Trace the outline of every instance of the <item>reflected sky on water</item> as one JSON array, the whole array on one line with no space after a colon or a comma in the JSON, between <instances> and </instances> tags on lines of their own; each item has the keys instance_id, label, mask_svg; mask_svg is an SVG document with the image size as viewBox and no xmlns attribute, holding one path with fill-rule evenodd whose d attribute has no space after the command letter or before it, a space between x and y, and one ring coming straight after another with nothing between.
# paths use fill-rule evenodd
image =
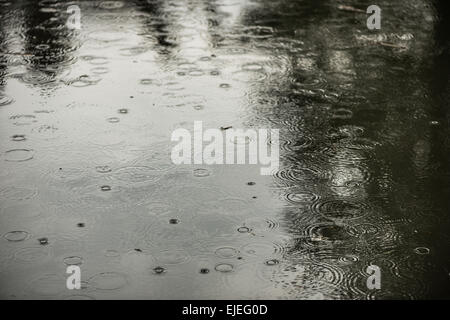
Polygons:
<instances>
[{"instance_id":1,"label":"reflected sky on water","mask_svg":"<svg viewBox=\"0 0 450 320\"><path fill-rule=\"evenodd\" d=\"M367 14L338 5L343 4L365 11L370 1L215 0L79 1L0 1L0 297L4 299L32 298L51 299L110 299L125 298L152 299L416 299L449 297L450 284L449 235L449 73L446 11L428 1L377 1L382 10L382 30L371 31L366 28ZM194 121L202 121L204 128L280 128L280 168L270 176L262 176L257 165L174 165L170 160L172 131L180 127L192 130ZM75 292L65 289L66 266L80 265L83 289ZM366 285L368 265L379 265L382 277L381 290L369 290ZM66 27L68 5L80 6L82 29L73 31Z\"/></svg>"}]
</instances>

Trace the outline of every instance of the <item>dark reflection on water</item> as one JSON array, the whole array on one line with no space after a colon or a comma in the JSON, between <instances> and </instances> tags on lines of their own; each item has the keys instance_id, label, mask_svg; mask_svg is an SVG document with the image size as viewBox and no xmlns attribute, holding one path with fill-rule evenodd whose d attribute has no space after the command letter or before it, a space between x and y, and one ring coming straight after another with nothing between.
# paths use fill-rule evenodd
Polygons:
<instances>
[{"instance_id":1,"label":"dark reflection on water","mask_svg":"<svg viewBox=\"0 0 450 320\"><path fill-rule=\"evenodd\" d=\"M342 10L332 1L108 1L70 2L46 0L38 2L0 0L0 26L0 200L0 297L7 298L233 298L342 299L449 298L449 142L448 12L442 6L422 1L382 1L382 30L370 31L365 28L366 14ZM271 176L261 176L257 166L175 166L170 161L170 133L178 127L191 128L196 119L211 128L229 127L280 128L280 169ZM73 264L82 266L82 289L74 293L65 288L66 266ZM81 7L82 30L69 30L65 24L70 3ZM366 269L370 264L380 266L382 278L381 290L368 290ZM345 4L364 10L371 1L349 1Z\"/></svg>"}]
</instances>

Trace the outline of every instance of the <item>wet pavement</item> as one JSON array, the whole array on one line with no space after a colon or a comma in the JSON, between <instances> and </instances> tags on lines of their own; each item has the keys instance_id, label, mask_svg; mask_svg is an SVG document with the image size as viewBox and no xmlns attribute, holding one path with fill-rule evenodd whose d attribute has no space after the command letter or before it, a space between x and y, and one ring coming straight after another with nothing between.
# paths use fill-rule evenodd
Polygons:
<instances>
[{"instance_id":1,"label":"wet pavement","mask_svg":"<svg viewBox=\"0 0 450 320\"><path fill-rule=\"evenodd\" d=\"M0 297L4 299L221 299L421 299L450 297L449 177L450 167L448 60L444 56L443 30L429 1L377 1L382 10L382 30L369 31L366 26L367 14L338 7L342 4L365 10L371 1L206 0L90 1L0 1ZM171 133L178 128L192 128L194 121L202 121L205 128L280 128L280 168L271 175L262 177L256 165L174 165L171 160ZM83 289L73 291L66 289L66 267L80 265ZM68 5L80 5L82 26L79 31L66 28ZM381 290L367 289L367 266L376 264L381 270Z\"/></svg>"}]
</instances>

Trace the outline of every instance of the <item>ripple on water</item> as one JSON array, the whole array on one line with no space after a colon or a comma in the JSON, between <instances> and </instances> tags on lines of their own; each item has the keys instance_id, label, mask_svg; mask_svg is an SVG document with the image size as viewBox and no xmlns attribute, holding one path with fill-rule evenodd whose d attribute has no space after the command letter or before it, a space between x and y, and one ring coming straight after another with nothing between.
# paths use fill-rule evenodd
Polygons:
<instances>
[{"instance_id":1,"label":"ripple on water","mask_svg":"<svg viewBox=\"0 0 450 320\"><path fill-rule=\"evenodd\" d=\"M28 149L12 149L5 152L5 161L12 162L22 162L27 161L33 159L34 155L34 150Z\"/></svg>"},{"instance_id":2,"label":"ripple on water","mask_svg":"<svg viewBox=\"0 0 450 320\"><path fill-rule=\"evenodd\" d=\"M253 257L267 258L280 257L284 254L287 248L286 244L274 242L264 241L257 242L253 242L243 245L240 249L240 251L248 256Z\"/></svg>"},{"instance_id":3,"label":"ripple on water","mask_svg":"<svg viewBox=\"0 0 450 320\"><path fill-rule=\"evenodd\" d=\"M113 172L113 177L121 181L132 183L153 183L158 181L162 177L162 173L159 169L151 167L145 166L130 166L124 167L118 169Z\"/></svg>"},{"instance_id":4,"label":"ripple on water","mask_svg":"<svg viewBox=\"0 0 450 320\"><path fill-rule=\"evenodd\" d=\"M41 295L52 296L57 295L66 289L66 282L64 278L58 275L54 274L49 274L41 277L32 281L30 285L32 291L37 294Z\"/></svg>"},{"instance_id":5,"label":"ripple on water","mask_svg":"<svg viewBox=\"0 0 450 320\"><path fill-rule=\"evenodd\" d=\"M210 175L210 170L203 168L198 168L193 170L193 175L196 177L206 177Z\"/></svg>"},{"instance_id":6,"label":"ripple on water","mask_svg":"<svg viewBox=\"0 0 450 320\"><path fill-rule=\"evenodd\" d=\"M5 106L10 104L14 101L13 98L7 96L2 94L0 94L0 107Z\"/></svg>"},{"instance_id":7,"label":"ripple on water","mask_svg":"<svg viewBox=\"0 0 450 320\"><path fill-rule=\"evenodd\" d=\"M95 275L90 278L89 282L92 286L98 290L117 290L122 288L128 284L127 278L124 274L116 272L103 272Z\"/></svg>"},{"instance_id":8,"label":"ripple on water","mask_svg":"<svg viewBox=\"0 0 450 320\"><path fill-rule=\"evenodd\" d=\"M109 10L118 9L122 8L124 6L124 2L120 1L104 1L99 4L99 6L100 8Z\"/></svg>"},{"instance_id":9,"label":"ripple on water","mask_svg":"<svg viewBox=\"0 0 450 320\"><path fill-rule=\"evenodd\" d=\"M4 234L4 238L8 241L13 242L20 242L25 240L29 238L29 236L30 236L28 232L24 231L16 230L18 231L11 231Z\"/></svg>"},{"instance_id":10,"label":"ripple on water","mask_svg":"<svg viewBox=\"0 0 450 320\"><path fill-rule=\"evenodd\" d=\"M216 249L214 254L220 258L234 258L238 256L239 252L236 248L227 246L223 247L221 247Z\"/></svg>"},{"instance_id":11,"label":"ripple on water","mask_svg":"<svg viewBox=\"0 0 450 320\"><path fill-rule=\"evenodd\" d=\"M156 260L159 262L163 265L177 265L185 263L189 261L191 257L190 256L186 251L177 249L168 249L170 250L165 250L161 251L155 255Z\"/></svg>"},{"instance_id":12,"label":"ripple on water","mask_svg":"<svg viewBox=\"0 0 450 320\"><path fill-rule=\"evenodd\" d=\"M287 193L285 196L286 200L291 203L295 205L299 205L313 202L319 199L318 195L312 192L306 191L292 191L294 192Z\"/></svg>"},{"instance_id":13,"label":"ripple on water","mask_svg":"<svg viewBox=\"0 0 450 320\"><path fill-rule=\"evenodd\" d=\"M14 255L15 260L22 262L31 263L39 262L44 260L48 258L49 256L49 251L47 247L43 246L38 246L40 247L32 247L22 248L15 252Z\"/></svg>"},{"instance_id":14,"label":"ripple on water","mask_svg":"<svg viewBox=\"0 0 450 320\"><path fill-rule=\"evenodd\" d=\"M234 266L232 264L224 263L220 263L216 265L215 268L216 271L222 273L229 273L233 271L234 270Z\"/></svg>"},{"instance_id":15,"label":"ripple on water","mask_svg":"<svg viewBox=\"0 0 450 320\"><path fill-rule=\"evenodd\" d=\"M68 256L63 259L64 264L68 265L75 265L79 266L79 265L83 264L83 258L78 256Z\"/></svg>"},{"instance_id":16,"label":"ripple on water","mask_svg":"<svg viewBox=\"0 0 450 320\"><path fill-rule=\"evenodd\" d=\"M358 219L365 216L370 213L370 209L368 204L354 200L349 199L345 200L333 199L321 199L312 204L312 210L318 214L328 219L336 221L347 220L351 220Z\"/></svg>"},{"instance_id":17,"label":"ripple on water","mask_svg":"<svg viewBox=\"0 0 450 320\"><path fill-rule=\"evenodd\" d=\"M17 187L11 186L13 187L7 187L0 189L0 195L4 198L12 200L25 200L30 199L36 196L38 192L37 191L36 189Z\"/></svg>"}]
</instances>

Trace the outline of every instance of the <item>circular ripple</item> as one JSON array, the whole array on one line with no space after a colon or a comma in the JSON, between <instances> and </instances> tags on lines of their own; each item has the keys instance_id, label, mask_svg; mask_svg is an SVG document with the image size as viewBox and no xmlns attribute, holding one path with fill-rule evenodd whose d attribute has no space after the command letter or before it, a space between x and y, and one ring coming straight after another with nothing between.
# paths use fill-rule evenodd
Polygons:
<instances>
[{"instance_id":1,"label":"circular ripple","mask_svg":"<svg viewBox=\"0 0 450 320\"><path fill-rule=\"evenodd\" d=\"M123 274L115 272L104 272L95 275L89 279L89 283L95 288L99 290L116 290L121 288L128 284L127 277Z\"/></svg>"},{"instance_id":2,"label":"circular ripple","mask_svg":"<svg viewBox=\"0 0 450 320\"><path fill-rule=\"evenodd\" d=\"M304 191L304 192L287 193L286 198L290 203L295 204L302 204L316 201L319 197L319 196L311 192Z\"/></svg>"},{"instance_id":3,"label":"circular ripple","mask_svg":"<svg viewBox=\"0 0 450 320\"><path fill-rule=\"evenodd\" d=\"M0 107L3 106L5 106L11 104L14 100L10 97L0 94Z\"/></svg>"},{"instance_id":4,"label":"circular ripple","mask_svg":"<svg viewBox=\"0 0 450 320\"><path fill-rule=\"evenodd\" d=\"M29 247L27 248L23 248L15 252L14 256L17 260L25 262L34 262L41 261L45 259L49 256L49 252L48 251L45 247Z\"/></svg>"},{"instance_id":5,"label":"circular ripple","mask_svg":"<svg viewBox=\"0 0 450 320\"><path fill-rule=\"evenodd\" d=\"M193 174L196 177L206 177L210 175L210 171L207 169L201 168L197 168L199 169L194 169Z\"/></svg>"},{"instance_id":6,"label":"circular ripple","mask_svg":"<svg viewBox=\"0 0 450 320\"><path fill-rule=\"evenodd\" d=\"M230 264L224 263L220 263L215 266L215 270L222 273L229 273L233 271L234 270L234 266Z\"/></svg>"},{"instance_id":7,"label":"circular ripple","mask_svg":"<svg viewBox=\"0 0 450 320\"><path fill-rule=\"evenodd\" d=\"M189 261L190 260L190 256L186 251L180 250L165 250L156 254L156 258L161 264L166 265L176 265L185 263Z\"/></svg>"},{"instance_id":8,"label":"circular ripple","mask_svg":"<svg viewBox=\"0 0 450 320\"><path fill-rule=\"evenodd\" d=\"M239 253L240 252L236 249L232 247L221 247L215 250L215 255L216 255L221 258L232 258L236 257Z\"/></svg>"},{"instance_id":9,"label":"circular ripple","mask_svg":"<svg viewBox=\"0 0 450 320\"><path fill-rule=\"evenodd\" d=\"M326 200L320 200L314 203L312 207L313 211L321 215L326 218L333 220L351 220L361 218L369 213L369 209L367 204L360 202L349 200L343 200L330 199Z\"/></svg>"},{"instance_id":10,"label":"circular ripple","mask_svg":"<svg viewBox=\"0 0 450 320\"><path fill-rule=\"evenodd\" d=\"M83 259L81 257L77 256L68 256L70 257L65 257L63 260L64 264L69 265L81 265L83 263Z\"/></svg>"},{"instance_id":11,"label":"circular ripple","mask_svg":"<svg viewBox=\"0 0 450 320\"><path fill-rule=\"evenodd\" d=\"M34 155L34 151L30 149L13 149L5 152L5 161L12 162L22 162L27 161L33 159Z\"/></svg>"},{"instance_id":12,"label":"circular ripple","mask_svg":"<svg viewBox=\"0 0 450 320\"><path fill-rule=\"evenodd\" d=\"M25 231L11 231L7 233L4 236L5 239L11 242L20 242L25 240L29 237L29 233Z\"/></svg>"},{"instance_id":13,"label":"circular ripple","mask_svg":"<svg viewBox=\"0 0 450 320\"><path fill-rule=\"evenodd\" d=\"M123 167L118 169L114 172L113 176L119 180L134 183L152 183L158 181L161 177L161 171L157 169L151 167L143 166L132 166L128 167Z\"/></svg>"}]
</instances>

